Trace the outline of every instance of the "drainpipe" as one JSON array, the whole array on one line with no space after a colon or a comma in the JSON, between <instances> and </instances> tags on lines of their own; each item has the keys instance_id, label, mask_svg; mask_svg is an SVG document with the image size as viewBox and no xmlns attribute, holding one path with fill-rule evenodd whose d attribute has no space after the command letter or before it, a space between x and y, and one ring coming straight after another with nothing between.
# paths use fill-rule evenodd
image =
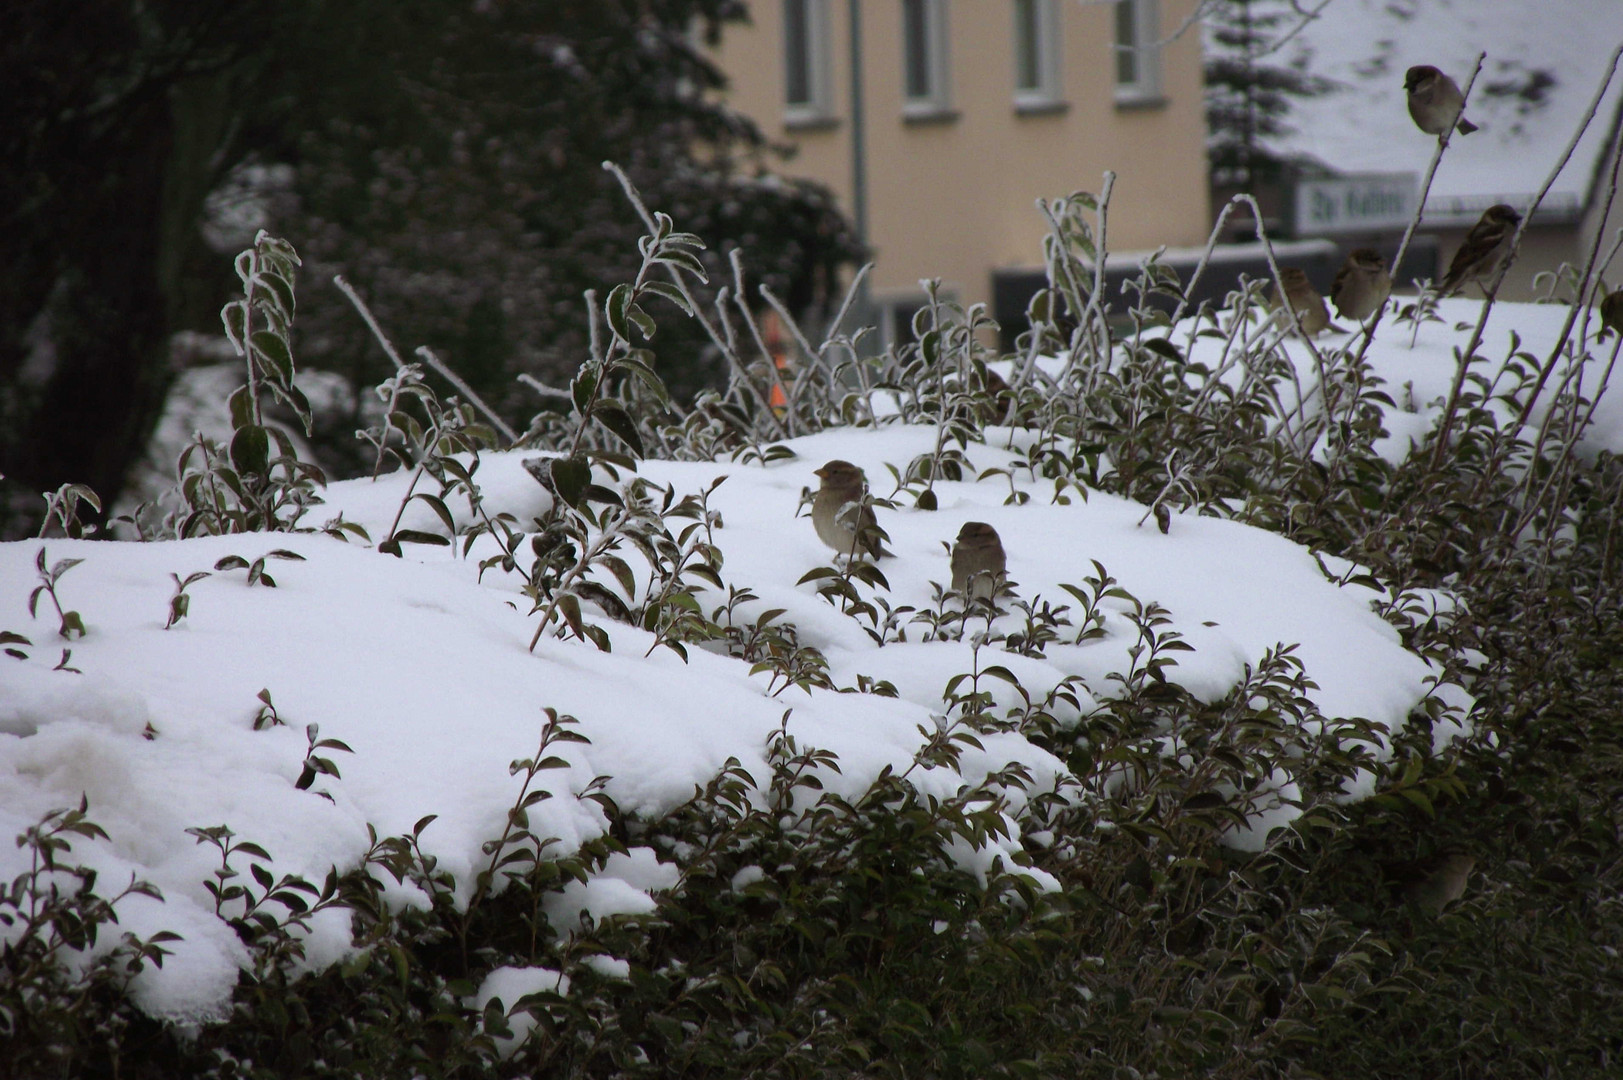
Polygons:
<instances>
[{"instance_id":1,"label":"drainpipe","mask_svg":"<svg viewBox=\"0 0 1623 1080\"><path fill-rule=\"evenodd\" d=\"M866 247L868 239L866 163L865 156L865 122L863 88L863 62L861 28L861 0L848 0L849 19L850 113L852 187L851 197L853 222L859 243ZM872 305L869 281L865 276L860 286L854 305L858 327L872 323Z\"/></svg>"}]
</instances>

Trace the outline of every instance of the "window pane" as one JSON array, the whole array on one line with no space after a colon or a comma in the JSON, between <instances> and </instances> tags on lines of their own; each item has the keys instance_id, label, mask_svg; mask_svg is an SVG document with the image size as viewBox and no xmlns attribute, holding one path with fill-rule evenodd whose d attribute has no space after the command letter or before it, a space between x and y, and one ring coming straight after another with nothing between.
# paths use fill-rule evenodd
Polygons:
<instances>
[{"instance_id":1,"label":"window pane","mask_svg":"<svg viewBox=\"0 0 1623 1080\"><path fill-rule=\"evenodd\" d=\"M1116 7L1116 43L1119 47L1116 51L1116 77L1118 84L1137 84L1139 76L1139 59L1135 49L1139 42L1137 28L1137 5L1135 0L1119 0Z\"/></svg>"},{"instance_id":2,"label":"window pane","mask_svg":"<svg viewBox=\"0 0 1623 1080\"><path fill-rule=\"evenodd\" d=\"M905 95L910 99L927 99L933 96L929 25L929 13L926 0L904 0Z\"/></svg>"},{"instance_id":3,"label":"window pane","mask_svg":"<svg viewBox=\"0 0 1623 1080\"><path fill-rule=\"evenodd\" d=\"M1015 51L1016 89L1023 91L1038 91L1043 89L1040 65L1040 33L1038 0L1015 0L1014 6L1015 20Z\"/></svg>"},{"instance_id":4,"label":"window pane","mask_svg":"<svg viewBox=\"0 0 1623 1080\"><path fill-rule=\"evenodd\" d=\"M784 18L786 101L791 106L804 106L813 104L811 62L811 30L809 22L811 0L784 0Z\"/></svg>"}]
</instances>

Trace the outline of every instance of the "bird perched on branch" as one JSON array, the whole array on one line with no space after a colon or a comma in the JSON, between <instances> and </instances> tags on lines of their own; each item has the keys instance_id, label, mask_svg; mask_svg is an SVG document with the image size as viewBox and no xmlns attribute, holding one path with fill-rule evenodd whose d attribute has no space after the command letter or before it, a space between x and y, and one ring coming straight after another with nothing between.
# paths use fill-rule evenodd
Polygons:
<instances>
[{"instance_id":1,"label":"bird perched on branch","mask_svg":"<svg viewBox=\"0 0 1623 1080\"><path fill-rule=\"evenodd\" d=\"M1429 65L1415 65L1407 70L1404 82L1410 115L1422 132L1439 137L1453 125L1462 136L1476 131L1478 126L1463 118L1464 97L1455 81L1437 68Z\"/></svg>"},{"instance_id":2,"label":"bird perched on branch","mask_svg":"<svg viewBox=\"0 0 1623 1080\"><path fill-rule=\"evenodd\" d=\"M1296 267L1282 267L1273 295L1276 309L1288 308L1296 313L1303 333L1308 337L1312 337L1330 327L1330 317L1323 298L1312 285L1304 271Z\"/></svg>"},{"instance_id":3,"label":"bird perched on branch","mask_svg":"<svg viewBox=\"0 0 1623 1080\"><path fill-rule=\"evenodd\" d=\"M1391 293L1392 279L1379 252L1369 248L1359 248L1351 251L1333 281L1331 297L1338 315L1361 323L1381 307Z\"/></svg>"},{"instance_id":4,"label":"bird perched on branch","mask_svg":"<svg viewBox=\"0 0 1623 1080\"><path fill-rule=\"evenodd\" d=\"M1623 288L1606 295L1599 305L1600 315L1604 326L1608 327L1618 334L1623 336Z\"/></svg>"},{"instance_id":5,"label":"bird perched on branch","mask_svg":"<svg viewBox=\"0 0 1623 1080\"><path fill-rule=\"evenodd\" d=\"M1006 572L1006 555L998 534L993 526L983 522L972 521L963 523L951 552L952 589L964 597L966 601L981 599L992 600Z\"/></svg>"},{"instance_id":6,"label":"bird perched on branch","mask_svg":"<svg viewBox=\"0 0 1623 1080\"><path fill-rule=\"evenodd\" d=\"M813 501L811 517L819 538L838 553L848 556L866 555L877 559L892 554L880 544L885 534L879 529L871 507L864 500L867 485L865 474L861 468L847 461L834 459L814 472L822 481Z\"/></svg>"},{"instance_id":7,"label":"bird perched on branch","mask_svg":"<svg viewBox=\"0 0 1623 1080\"><path fill-rule=\"evenodd\" d=\"M1476 225L1470 230L1461 246L1455 254L1439 287L1439 292L1445 296L1453 293L1469 278L1481 278L1493 273L1509 250L1522 216L1507 204L1496 204L1485 211Z\"/></svg>"},{"instance_id":8,"label":"bird perched on branch","mask_svg":"<svg viewBox=\"0 0 1623 1080\"><path fill-rule=\"evenodd\" d=\"M1405 890L1405 896L1411 903L1435 916L1441 913L1446 906L1463 895L1469 875L1477 862L1474 856L1460 852L1446 854L1424 877L1409 884Z\"/></svg>"}]
</instances>

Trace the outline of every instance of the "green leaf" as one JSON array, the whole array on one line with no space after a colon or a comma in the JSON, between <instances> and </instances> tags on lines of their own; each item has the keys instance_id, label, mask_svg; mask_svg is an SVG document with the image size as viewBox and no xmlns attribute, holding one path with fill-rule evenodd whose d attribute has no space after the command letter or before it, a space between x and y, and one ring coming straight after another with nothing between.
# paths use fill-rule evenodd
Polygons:
<instances>
[{"instance_id":1,"label":"green leaf","mask_svg":"<svg viewBox=\"0 0 1623 1080\"><path fill-rule=\"evenodd\" d=\"M442 499L430 493L420 491L411 497L415 499L421 500L431 508L450 532L454 534L457 529L452 515Z\"/></svg>"},{"instance_id":2,"label":"green leaf","mask_svg":"<svg viewBox=\"0 0 1623 1080\"><path fill-rule=\"evenodd\" d=\"M254 399L247 385L242 385L233 392L228 400L228 405L233 429L240 429L253 424L253 411Z\"/></svg>"},{"instance_id":3,"label":"green leaf","mask_svg":"<svg viewBox=\"0 0 1623 1080\"><path fill-rule=\"evenodd\" d=\"M550 462L550 475L557 495L572 507L579 508L581 495L591 480L591 468L586 462L578 458L556 458Z\"/></svg>"},{"instance_id":4,"label":"green leaf","mask_svg":"<svg viewBox=\"0 0 1623 1080\"><path fill-rule=\"evenodd\" d=\"M644 311L639 304L631 304L627 310L627 317L638 329L644 341L650 340L654 337L657 327L655 320Z\"/></svg>"},{"instance_id":5,"label":"green leaf","mask_svg":"<svg viewBox=\"0 0 1623 1080\"><path fill-rule=\"evenodd\" d=\"M636 593L636 584L633 572L623 559L611 554L607 554L602 557L602 563L608 567L615 577L628 598L635 597Z\"/></svg>"},{"instance_id":6,"label":"green leaf","mask_svg":"<svg viewBox=\"0 0 1623 1080\"><path fill-rule=\"evenodd\" d=\"M449 546L451 542L448 538L436 534L424 532L417 530L403 529L396 532L392 538L397 543L416 543L437 546Z\"/></svg>"},{"instance_id":7,"label":"green leaf","mask_svg":"<svg viewBox=\"0 0 1623 1080\"><path fill-rule=\"evenodd\" d=\"M1182 362L1184 358L1181 352L1170 342L1163 338L1145 338L1143 344L1147 349L1175 362Z\"/></svg>"},{"instance_id":8,"label":"green leaf","mask_svg":"<svg viewBox=\"0 0 1623 1080\"><path fill-rule=\"evenodd\" d=\"M595 368L584 366L571 383L571 394L574 405L579 412L585 413L595 393L599 377L599 371Z\"/></svg>"},{"instance_id":9,"label":"green leaf","mask_svg":"<svg viewBox=\"0 0 1623 1080\"><path fill-rule=\"evenodd\" d=\"M558 609L573 632L579 637L584 637L583 625L579 600L573 593L564 593L558 597Z\"/></svg>"},{"instance_id":10,"label":"green leaf","mask_svg":"<svg viewBox=\"0 0 1623 1080\"><path fill-rule=\"evenodd\" d=\"M669 406L669 393L664 383L651 366L635 356L631 356L621 360L617 366L631 371L653 395L661 407ZM652 355L644 350L638 350L639 354Z\"/></svg>"},{"instance_id":11,"label":"green leaf","mask_svg":"<svg viewBox=\"0 0 1623 1080\"><path fill-rule=\"evenodd\" d=\"M268 330L261 330L253 333L250 338L250 344L253 352L260 363L264 365L267 373L279 384L286 385L290 383L293 372L293 361L287 342L278 335Z\"/></svg>"},{"instance_id":12,"label":"green leaf","mask_svg":"<svg viewBox=\"0 0 1623 1080\"><path fill-rule=\"evenodd\" d=\"M268 431L261 425L249 424L238 429L232 439L229 451L230 460L240 474L264 475L268 470L270 442Z\"/></svg>"},{"instance_id":13,"label":"green leaf","mask_svg":"<svg viewBox=\"0 0 1623 1080\"><path fill-rule=\"evenodd\" d=\"M260 283L268 288L271 298L285 321L289 322L293 320L296 310L293 286L291 282L291 270L284 272L269 273L261 276ZM266 262L281 262L273 256ZM292 262L297 263L296 255Z\"/></svg>"},{"instance_id":14,"label":"green leaf","mask_svg":"<svg viewBox=\"0 0 1623 1080\"><path fill-rule=\"evenodd\" d=\"M693 315L693 308L687 299L677 287L669 283L661 281L649 281L644 284L643 292L661 297L676 305L684 314L690 317Z\"/></svg>"},{"instance_id":15,"label":"green leaf","mask_svg":"<svg viewBox=\"0 0 1623 1080\"><path fill-rule=\"evenodd\" d=\"M645 456L645 452L641 436L629 415L619 406L607 403L600 403L594 414L603 425L624 442L639 457Z\"/></svg>"},{"instance_id":16,"label":"green leaf","mask_svg":"<svg viewBox=\"0 0 1623 1080\"><path fill-rule=\"evenodd\" d=\"M612 332L621 340L629 344L630 340L630 332L627 314L632 294L629 285L622 283L614 287L605 303L604 310Z\"/></svg>"}]
</instances>

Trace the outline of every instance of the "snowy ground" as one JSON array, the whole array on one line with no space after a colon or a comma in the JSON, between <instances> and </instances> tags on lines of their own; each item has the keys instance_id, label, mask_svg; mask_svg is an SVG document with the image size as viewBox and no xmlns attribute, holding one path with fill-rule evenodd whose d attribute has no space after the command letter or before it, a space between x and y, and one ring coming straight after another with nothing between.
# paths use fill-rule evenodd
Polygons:
<instances>
[{"instance_id":1,"label":"snowy ground","mask_svg":"<svg viewBox=\"0 0 1623 1080\"><path fill-rule=\"evenodd\" d=\"M1585 398L1598 401L1581 449L1591 455L1600 451L1623 452L1623 398L1605 392L1608 363L1615 360L1619 339L1614 333L1597 340L1604 329L1594 311L1580 311L1568 337L1562 338L1572 308L1558 304L1498 303L1488 315L1471 373L1493 383L1493 395L1507 394L1518 387L1506 364L1514 356L1520 366L1535 373L1553 363L1552 374L1529 421L1536 424L1545 418L1555 390L1569 374L1582 376L1576 384ZM1450 299L1439 301L1436 319L1422 321L1417 334L1412 323L1398 321L1389 305L1365 358L1397 407L1384 412L1383 425L1388 433L1375 447L1387 461L1400 462L1440 419L1458 369L1453 351L1466 345L1483 308L1478 300ZM1216 371L1235 350L1220 338L1192 336L1197 327L1191 320L1168 336L1194 360ZM1310 351L1298 336L1290 335L1284 342L1310 404L1316 400L1317 366ZM1362 335L1357 324L1344 319L1333 324L1345 332L1322 332L1314 342L1322 356L1344 347L1356 353ZM1242 347L1249 339L1273 340L1278 331L1255 314L1246 332L1234 336ZM1494 395L1487 406L1501 423L1515 419L1516 410ZM1555 348L1563 340L1596 360L1577 369L1570 362L1572 348ZM1220 314L1221 330L1230 330L1230 315ZM1283 403L1288 410L1296 404L1288 390ZM1393 304L1410 302L1408 298L1394 298Z\"/></svg>"},{"instance_id":2,"label":"snowy ground","mask_svg":"<svg viewBox=\"0 0 1623 1080\"><path fill-rule=\"evenodd\" d=\"M684 495L727 477L712 497L726 581L757 593L746 615L775 607L828 657L836 686L853 686L860 674L893 681L901 697L787 691L775 697L745 663L694 648L686 662L637 629L608 622L614 651L548 639L528 651L537 622L511 579L476 572L479 555L409 544L403 560L317 535L246 535L152 544L28 541L0 546L0 628L31 637L26 660L0 657L0 834L12 836L83 795L110 840L76 842L74 857L98 868L107 887L137 874L163 890L164 903L135 896L119 908L122 927L143 935L166 928L184 936L161 971L149 967L134 983L138 1002L152 1014L202 1019L226 1001L245 953L202 886L215 862L185 829L223 824L271 852L275 871L320 880L330 866L353 866L367 846L367 823L384 835L406 833L424 814L440 815L423 834L424 847L465 884L519 791L508 763L535 753L545 706L576 716L590 744L564 747L570 768L541 774L553 797L531 812L535 830L570 848L605 828L597 804L572 797L601 775L624 810L656 815L684 800L731 756L764 780L763 747L784 716L800 742L836 752L843 771L825 778L833 790L857 794L884 765L905 765L934 723L948 679L975 663L969 643L907 641L880 647L798 579L830 557L796 507L817 466L837 456L864 466L879 495L889 494L886 469L929 449L934 429L835 430L789 443L796 457L774 464L644 462L641 474ZM932 584L949 581L946 545L966 519L989 521L1001 532L1019 596L1069 602L1061 583L1081 584L1097 559L1134 596L1163 604L1195 652L1182 655L1173 677L1204 698L1220 697L1267 648L1296 644L1326 717L1361 717L1395 730L1429 691L1429 670L1370 609L1371 591L1332 583L1308 551L1269 533L1210 518L1178 516L1164 536L1138 505L1101 494L1051 506L1049 485L1015 481L1034 496L1026 506L1005 505L1011 481L938 484L939 511L879 510L897 557L884 561L892 605L931 606ZM1412 350L1406 329L1389 322L1372 356L1396 386L1413 381L1416 412L1394 414L1394 445L1420 429L1452 371L1453 307L1448 322L1427 327ZM1102 695L1136 637L1115 604L1104 641L1051 648L1045 660L996 654L1036 694L1071 674ZM637 851L559 902L598 914L646 908L674 870ZM1027 764L1041 786L1052 786L1064 765L1013 733L965 756L963 774L917 774L920 785L948 792L1014 760ZM88 634L72 642L71 671L56 670L62 646L48 597L33 620L25 609L42 543L49 561L83 559L59 581L62 605L81 612ZM548 500L514 454L488 454L477 475L490 505L527 522ZM383 538L406 489L400 477L331 485L327 504ZM249 586L245 570L216 572L190 586L190 616L165 630L174 581L232 554L252 561L275 549L295 551L303 560L269 559L277 587ZM331 754L343 775L316 780L331 800L297 788L311 723L355 752ZM1562 309L1501 305L1489 341L1502 340L1513 323L1535 350L1546 348ZM311 964L330 963L350 948L346 918L334 912L309 941ZM976 470L1005 466L1014 455L998 440L968 449ZM1233 842L1253 845L1291 810L1279 807ZM0 844L0 882L24 871L23 851ZM254 731L264 688L287 725ZM437 528L427 510L414 503L406 525ZM1608 412L1601 442L1613 447L1623 424ZM398 903L421 902L409 889L393 888Z\"/></svg>"}]
</instances>

